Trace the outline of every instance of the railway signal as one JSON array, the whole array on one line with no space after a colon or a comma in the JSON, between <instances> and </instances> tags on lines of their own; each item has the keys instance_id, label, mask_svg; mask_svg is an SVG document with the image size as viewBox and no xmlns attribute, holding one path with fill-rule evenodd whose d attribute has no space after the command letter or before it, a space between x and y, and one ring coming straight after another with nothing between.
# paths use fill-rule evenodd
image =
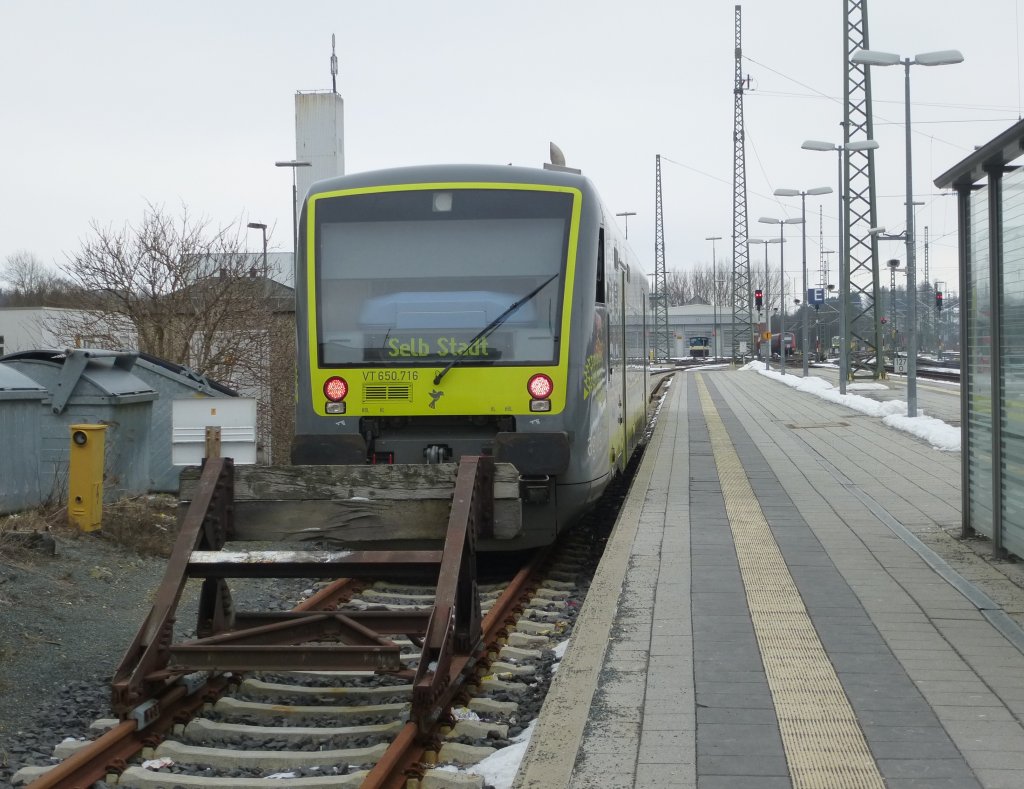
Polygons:
<instances>
[{"instance_id":1,"label":"railway signal","mask_svg":"<svg viewBox=\"0 0 1024 789\"><path fill-rule=\"evenodd\" d=\"M755 289L755 303L756 309L760 312L763 307L763 291L760 289Z\"/></svg>"},{"instance_id":2,"label":"railway signal","mask_svg":"<svg viewBox=\"0 0 1024 789\"><path fill-rule=\"evenodd\" d=\"M937 311L941 311L943 304L943 295L941 291L936 291L935 296L935 307Z\"/></svg>"}]
</instances>

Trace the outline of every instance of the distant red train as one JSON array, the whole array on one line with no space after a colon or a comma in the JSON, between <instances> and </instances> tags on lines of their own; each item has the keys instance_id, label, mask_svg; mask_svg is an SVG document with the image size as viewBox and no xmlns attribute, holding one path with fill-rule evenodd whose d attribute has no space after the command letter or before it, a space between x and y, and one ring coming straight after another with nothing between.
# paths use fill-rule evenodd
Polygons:
<instances>
[{"instance_id":1,"label":"distant red train","mask_svg":"<svg viewBox=\"0 0 1024 789\"><path fill-rule=\"evenodd\" d=\"M784 332L786 357L788 357L798 353L798 347L794 333L788 332ZM780 334L774 332L771 339L770 352L772 357L778 357L780 354ZM755 346L755 356L762 356L761 343L759 337Z\"/></svg>"}]
</instances>

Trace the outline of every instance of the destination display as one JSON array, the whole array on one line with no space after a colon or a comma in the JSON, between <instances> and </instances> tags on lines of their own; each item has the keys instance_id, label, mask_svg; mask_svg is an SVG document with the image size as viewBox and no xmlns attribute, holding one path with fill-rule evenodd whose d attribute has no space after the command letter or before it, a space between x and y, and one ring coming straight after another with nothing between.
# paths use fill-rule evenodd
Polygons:
<instances>
[{"instance_id":1,"label":"destination display","mask_svg":"<svg viewBox=\"0 0 1024 789\"><path fill-rule=\"evenodd\" d=\"M472 336L461 337L449 334L441 335L419 333L411 336L405 335L381 337L378 345L373 336L367 337L367 346L364 350L364 361L384 361L450 360L457 357L471 361L496 361L507 355L511 348L511 336L507 334L495 334L474 340Z\"/></svg>"}]
</instances>

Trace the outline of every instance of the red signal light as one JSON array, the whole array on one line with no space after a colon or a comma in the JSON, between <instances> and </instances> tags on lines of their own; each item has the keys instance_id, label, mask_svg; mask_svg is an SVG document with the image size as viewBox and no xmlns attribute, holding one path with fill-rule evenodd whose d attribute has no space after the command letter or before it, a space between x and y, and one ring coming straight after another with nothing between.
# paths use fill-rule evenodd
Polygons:
<instances>
[{"instance_id":1,"label":"red signal light","mask_svg":"<svg viewBox=\"0 0 1024 789\"><path fill-rule=\"evenodd\" d=\"M755 297L755 301L756 309L761 310L763 306L763 292L760 288L754 291Z\"/></svg>"},{"instance_id":2,"label":"red signal light","mask_svg":"<svg viewBox=\"0 0 1024 789\"><path fill-rule=\"evenodd\" d=\"M943 296L942 292L936 291L935 296L935 305L937 310L941 310L943 303Z\"/></svg>"},{"instance_id":3,"label":"red signal light","mask_svg":"<svg viewBox=\"0 0 1024 789\"><path fill-rule=\"evenodd\" d=\"M534 374L529 380L527 386L528 392L533 399L538 400L548 399L553 391L553 382L551 378L544 374Z\"/></svg>"},{"instance_id":4,"label":"red signal light","mask_svg":"<svg viewBox=\"0 0 1024 789\"><path fill-rule=\"evenodd\" d=\"M347 382L341 377L335 376L330 378L324 383L323 390L327 399L333 402L338 402L342 400L347 396L349 389Z\"/></svg>"}]
</instances>

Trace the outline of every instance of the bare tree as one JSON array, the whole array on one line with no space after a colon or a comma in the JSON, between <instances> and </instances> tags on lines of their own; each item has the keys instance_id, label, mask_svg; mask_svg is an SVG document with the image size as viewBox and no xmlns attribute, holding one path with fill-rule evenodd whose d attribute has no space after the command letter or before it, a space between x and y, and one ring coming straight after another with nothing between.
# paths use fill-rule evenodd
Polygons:
<instances>
[{"instance_id":1,"label":"bare tree","mask_svg":"<svg viewBox=\"0 0 1024 789\"><path fill-rule=\"evenodd\" d=\"M692 282L688 272L673 270L666 270L666 286L667 302L669 306L675 306L684 304L692 298L693 294Z\"/></svg>"},{"instance_id":2,"label":"bare tree","mask_svg":"<svg viewBox=\"0 0 1024 789\"><path fill-rule=\"evenodd\" d=\"M193 218L184 207L180 216L172 218L163 208L149 203L140 222L115 229L91 223L92 234L61 268L80 293L79 311L60 315L55 332L67 345L118 348L130 347L191 368L258 399L263 445L271 444L275 457L287 456L291 430L291 397L280 392L282 379L290 387L294 379L294 303L291 289L270 279L263 256L244 251L245 220L223 227L213 227L209 220Z\"/></svg>"},{"instance_id":3,"label":"bare tree","mask_svg":"<svg viewBox=\"0 0 1024 789\"><path fill-rule=\"evenodd\" d=\"M19 250L9 255L0 271L0 282L6 283L5 294L9 306L53 306L67 303L69 298L70 284L42 262L34 253L26 250Z\"/></svg>"}]
</instances>

